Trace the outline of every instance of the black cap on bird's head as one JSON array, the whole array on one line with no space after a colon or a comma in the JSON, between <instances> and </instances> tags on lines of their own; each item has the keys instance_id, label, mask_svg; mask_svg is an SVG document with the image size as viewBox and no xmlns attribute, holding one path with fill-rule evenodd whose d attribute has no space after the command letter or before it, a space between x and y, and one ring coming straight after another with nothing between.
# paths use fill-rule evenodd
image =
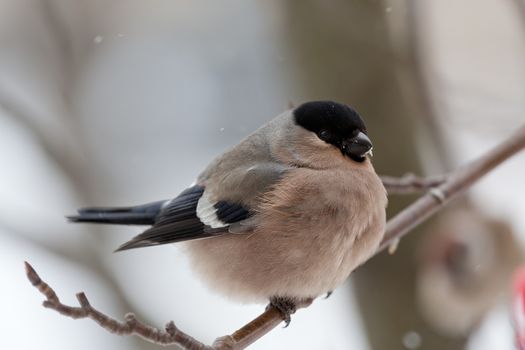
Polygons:
<instances>
[{"instance_id":1,"label":"black cap on bird's head","mask_svg":"<svg viewBox=\"0 0 525 350\"><path fill-rule=\"evenodd\" d=\"M366 127L360 115L350 106L331 101L315 101L305 103L296 108L293 113L296 124L316 134L322 140L340 149L343 154L355 161L360 162L364 161L372 149L372 144L367 135Z\"/></svg>"}]
</instances>

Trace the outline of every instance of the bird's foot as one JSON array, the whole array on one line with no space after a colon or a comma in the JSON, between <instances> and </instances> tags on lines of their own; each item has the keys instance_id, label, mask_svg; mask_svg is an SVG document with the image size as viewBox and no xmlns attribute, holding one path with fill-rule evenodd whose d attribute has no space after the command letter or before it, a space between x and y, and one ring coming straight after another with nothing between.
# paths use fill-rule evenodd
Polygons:
<instances>
[{"instance_id":1,"label":"bird's foot","mask_svg":"<svg viewBox=\"0 0 525 350\"><path fill-rule=\"evenodd\" d=\"M270 303L266 308L274 307L280 311L285 322L285 328L288 327L291 321L291 315L296 312L297 308L297 304L296 299L288 297L279 297L275 296L270 298Z\"/></svg>"},{"instance_id":2,"label":"bird's foot","mask_svg":"<svg viewBox=\"0 0 525 350\"><path fill-rule=\"evenodd\" d=\"M328 299L333 293L333 291L328 291L325 296L324 299Z\"/></svg>"}]
</instances>

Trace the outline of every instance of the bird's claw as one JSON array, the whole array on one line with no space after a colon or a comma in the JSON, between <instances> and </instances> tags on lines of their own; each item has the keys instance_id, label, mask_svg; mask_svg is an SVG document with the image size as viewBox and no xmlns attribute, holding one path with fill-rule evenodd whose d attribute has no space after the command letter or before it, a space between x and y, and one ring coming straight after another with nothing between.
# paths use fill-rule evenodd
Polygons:
<instances>
[{"instance_id":1,"label":"bird's claw","mask_svg":"<svg viewBox=\"0 0 525 350\"><path fill-rule=\"evenodd\" d=\"M333 293L333 291L328 291L325 296L324 299L328 299Z\"/></svg>"},{"instance_id":2,"label":"bird's claw","mask_svg":"<svg viewBox=\"0 0 525 350\"><path fill-rule=\"evenodd\" d=\"M288 327L291 321L291 315L296 312L297 308L295 299L290 298L286 297L270 297L270 303L267 308L273 307L280 311L281 314L285 323L285 327L284 328Z\"/></svg>"}]
</instances>

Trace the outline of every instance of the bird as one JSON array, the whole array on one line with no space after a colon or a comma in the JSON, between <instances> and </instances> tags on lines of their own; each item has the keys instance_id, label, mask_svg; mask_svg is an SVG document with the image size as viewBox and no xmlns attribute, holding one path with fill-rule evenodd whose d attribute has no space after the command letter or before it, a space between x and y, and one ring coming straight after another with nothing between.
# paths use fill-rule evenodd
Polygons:
<instances>
[{"instance_id":1,"label":"bird","mask_svg":"<svg viewBox=\"0 0 525 350\"><path fill-rule=\"evenodd\" d=\"M197 178L195 182L174 198L131 207L95 207L79 209L77 215L67 217L73 222L138 225L152 226L119 247L116 251L155 246L180 242L185 245L193 268L213 290L241 302L267 302L279 310L287 324L299 304L331 292L345 281L352 271L376 252L385 231L387 198L386 191L371 162L373 146L362 118L355 109L348 105L332 101L310 101L283 112L213 160Z\"/></svg>"}]
</instances>

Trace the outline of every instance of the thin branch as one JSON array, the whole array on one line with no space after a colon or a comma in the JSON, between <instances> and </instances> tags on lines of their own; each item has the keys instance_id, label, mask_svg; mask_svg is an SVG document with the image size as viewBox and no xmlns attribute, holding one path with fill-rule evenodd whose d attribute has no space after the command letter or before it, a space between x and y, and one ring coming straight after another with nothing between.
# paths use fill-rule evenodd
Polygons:
<instances>
[{"instance_id":1,"label":"thin branch","mask_svg":"<svg viewBox=\"0 0 525 350\"><path fill-rule=\"evenodd\" d=\"M47 283L42 280L30 264L25 262L26 275L30 281L47 299L42 303L44 307L52 309L63 315L70 317L74 319L89 318L93 320L103 328L112 333L120 335L126 335L135 334L153 343L166 346L177 344L188 350L210 350L215 349L201 343L178 329L172 321L167 324L164 332L158 329L147 325L137 320L134 314L130 313L126 314L125 318L125 322L120 322L104 314L91 306L85 294L81 292L76 295L81 307L72 307L61 303L55 292Z\"/></svg>"},{"instance_id":2,"label":"thin branch","mask_svg":"<svg viewBox=\"0 0 525 350\"><path fill-rule=\"evenodd\" d=\"M200 342L178 329L172 321L167 324L165 332L137 321L133 314L127 314L125 322L119 322L95 309L90 305L84 293L76 294L81 307L73 307L62 304L53 289L42 280L30 265L26 262L26 273L29 280L46 298L43 306L53 309L62 314L74 318L91 318L106 330L120 335L125 334L135 334L150 342L164 346L176 344L190 350L198 349L205 350L239 350L245 348L269 332L284 320L282 315L275 307L268 307L264 313L231 335L218 338L211 347ZM473 185L478 180L506 160L521 150L525 148L525 125L502 143L475 160L459 168L443 178L433 178L440 183L435 188L436 182L431 183L430 179L419 179L415 182L413 176L391 182L395 184L403 183L412 188L431 188L430 191L387 222L385 236L376 253L395 243L412 229ZM311 302L306 302L296 308L308 307Z\"/></svg>"},{"instance_id":3,"label":"thin branch","mask_svg":"<svg viewBox=\"0 0 525 350\"><path fill-rule=\"evenodd\" d=\"M233 349L237 350L244 349L259 339L280 324L284 319L282 314L279 310L272 306L269 306L262 314L232 334L222 337L216 339L214 343L214 349L225 350L229 350ZM296 309L305 308L312 304L312 299L307 300L302 300L300 304L296 304Z\"/></svg>"},{"instance_id":4,"label":"thin branch","mask_svg":"<svg viewBox=\"0 0 525 350\"><path fill-rule=\"evenodd\" d=\"M525 126L522 126L519 130L503 142L483 155L450 173L447 177L447 180L439 186L431 190L387 222L385 235L378 251L381 251L394 242L403 236L416 226L447 204L453 199L464 192L482 177L506 160L520 151L525 148Z\"/></svg>"},{"instance_id":5,"label":"thin branch","mask_svg":"<svg viewBox=\"0 0 525 350\"><path fill-rule=\"evenodd\" d=\"M399 178L395 177L382 175L380 177L382 181L384 186L389 194L406 194L419 193L432 188L436 187L440 185L446 181L448 175L439 175L427 177L420 177L410 173L409 173Z\"/></svg>"}]
</instances>

